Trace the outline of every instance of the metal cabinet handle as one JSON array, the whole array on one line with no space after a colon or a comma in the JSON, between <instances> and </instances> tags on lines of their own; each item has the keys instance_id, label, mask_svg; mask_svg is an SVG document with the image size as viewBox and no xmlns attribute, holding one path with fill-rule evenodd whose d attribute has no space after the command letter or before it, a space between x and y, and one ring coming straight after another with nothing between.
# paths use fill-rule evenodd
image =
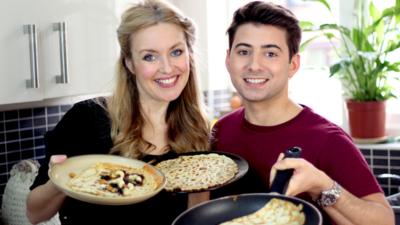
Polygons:
<instances>
[{"instance_id":1,"label":"metal cabinet handle","mask_svg":"<svg viewBox=\"0 0 400 225\"><path fill-rule=\"evenodd\" d=\"M37 34L36 25L34 24L27 24L23 25L23 30L24 34L29 34L29 40L30 60L30 65L31 79L26 80L26 87L29 88L39 88L39 82L38 69L39 69L38 65L38 61L37 40Z\"/></svg>"},{"instance_id":2,"label":"metal cabinet handle","mask_svg":"<svg viewBox=\"0 0 400 225\"><path fill-rule=\"evenodd\" d=\"M61 73L60 75L56 75L56 83L65 84L69 83L68 71L67 60L66 31L66 23L64 22L60 22L58 23L54 23L53 26L53 30L55 31L59 31L59 38L60 58L60 65Z\"/></svg>"}]
</instances>

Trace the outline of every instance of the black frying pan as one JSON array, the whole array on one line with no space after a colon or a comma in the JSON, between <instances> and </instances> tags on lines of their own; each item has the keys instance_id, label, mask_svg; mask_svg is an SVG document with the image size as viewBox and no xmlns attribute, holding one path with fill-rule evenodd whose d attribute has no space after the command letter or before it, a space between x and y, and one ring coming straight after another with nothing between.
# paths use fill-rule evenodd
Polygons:
<instances>
[{"instance_id":1,"label":"black frying pan","mask_svg":"<svg viewBox=\"0 0 400 225\"><path fill-rule=\"evenodd\" d=\"M216 225L223 222L252 213L263 207L270 199L275 198L281 199L292 202L297 205L302 204L306 220L304 225L322 225L322 216L318 209L308 202L298 198L285 196L280 193L284 193L286 187L285 187L293 172L293 170L288 170L284 171L278 171L278 172L270 190L278 191L279 193L259 193L243 194L219 198L205 202L185 211L175 219L172 225ZM285 157L299 157L301 150L300 148L291 148L285 152Z\"/></svg>"},{"instance_id":2,"label":"black frying pan","mask_svg":"<svg viewBox=\"0 0 400 225\"><path fill-rule=\"evenodd\" d=\"M277 198L293 202L297 205L301 203L303 206L303 210L306 219L305 224L308 225L322 225L322 216L315 206L303 200L298 198L285 196L277 194L257 193L250 194L240 194L242 195L224 197L208 201L198 205L184 212L176 218L172 224L175 225L215 225L235 218L253 213L264 206L271 198Z\"/></svg>"}]
</instances>

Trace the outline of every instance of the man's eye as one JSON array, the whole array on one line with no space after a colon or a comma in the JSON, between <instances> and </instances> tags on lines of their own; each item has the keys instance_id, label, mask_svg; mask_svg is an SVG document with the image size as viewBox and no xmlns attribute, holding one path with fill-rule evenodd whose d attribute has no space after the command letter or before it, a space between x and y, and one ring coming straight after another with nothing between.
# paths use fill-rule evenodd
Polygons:
<instances>
[{"instance_id":1,"label":"man's eye","mask_svg":"<svg viewBox=\"0 0 400 225\"><path fill-rule=\"evenodd\" d=\"M171 56L175 56L174 57L182 55L183 51L181 49L177 49L171 52Z\"/></svg>"},{"instance_id":2,"label":"man's eye","mask_svg":"<svg viewBox=\"0 0 400 225\"><path fill-rule=\"evenodd\" d=\"M278 55L276 53L272 52L267 52L266 55L268 57L275 57Z\"/></svg>"},{"instance_id":3,"label":"man's eye","mask_svg":"<svg viewBox=\"0 0 400 225\"><path fill-rule=\"evenodd\" d=\"M156 57L154 55L150 54L146 54L143 58L143 60L150 62L157 60L156 59Z\"/></svg>"},{"instance_id":4,"label":"man's eye","mask_svg":"<svg viewBox=\"0 0 400 225\"><path fill-rule=\"evenodd\" d=\"M239 50L238 53L240 55L249 55L249 51L247 50Z\"/></svg>"}]
</instances>

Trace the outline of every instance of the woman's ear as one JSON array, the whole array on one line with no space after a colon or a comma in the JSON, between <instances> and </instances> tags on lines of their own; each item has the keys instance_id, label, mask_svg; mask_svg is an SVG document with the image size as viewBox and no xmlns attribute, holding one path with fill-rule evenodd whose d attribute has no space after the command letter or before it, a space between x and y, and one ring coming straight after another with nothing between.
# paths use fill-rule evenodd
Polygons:
<instances>
[{"instance_id":1,"label":"woman's ear","mask_svg":"<svg viewBox=\"0 0 400 225\"><path fill-rule=\"evenodd\" d=\"M131 59L127 58L125 58L124 61L125 65L129 70L132 74L134 74L134 70L133 61Z\"/></svg>"}]
</instances>

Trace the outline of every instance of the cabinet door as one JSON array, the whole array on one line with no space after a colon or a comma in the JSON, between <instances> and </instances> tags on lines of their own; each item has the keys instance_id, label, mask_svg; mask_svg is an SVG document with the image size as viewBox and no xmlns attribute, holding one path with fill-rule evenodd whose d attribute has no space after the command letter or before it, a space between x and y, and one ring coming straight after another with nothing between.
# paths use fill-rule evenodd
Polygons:
<instances>
[{"instance_id":1,"label":"cabinet door","mask_svg":"<svg viewBox=\"0 0 400 225\"><path fill-rule=\"evenodd\" d=\"M42 49L41 74L43 74L45 81L45 98L51 98L65 96L96 93L109 91L111 86L114 72L115 63L117 59L117 40L116 33L117 17L116 17L114 1L104 0L44 0L49 14L43 17L41 23L41 37ZM62 74L61 70L65 73L67 82L63 83L59 83ZM65 33L62 33L58 28L62 27L65 23ZM60 42L60 35L64 35L65 39Z\"/></svg>"},{"instance_id":2,"label":"cabinet door","mask_svg":"<svg viewBox=\"0 0 400 225\"><path fill-rule=\"evenodd\" d=\"M35 61L34 57L38 48L38 40L33 38L33 26L29 35L29 28L24 32L23 25L28 24L35 25L36 33L38 30L38 21L37 13L39 8L35 1L17 0L6 0L1 2L0 13L0 24L1 29L0 36L0 104L4 104L40 100L43 98L43 90L40 77L37 78L39 88L28 88L26 80L31 80L31 73L37 71L38 67L33 67L33 71L31 71L31 65L35 65ZM36 60L38 65L41 60L39 56ZM31 39L34 43L30 44ZM41 76L38 72L36 75ZM31 52L30 47L33 51Z\"/></svg>"}]
</instances>

